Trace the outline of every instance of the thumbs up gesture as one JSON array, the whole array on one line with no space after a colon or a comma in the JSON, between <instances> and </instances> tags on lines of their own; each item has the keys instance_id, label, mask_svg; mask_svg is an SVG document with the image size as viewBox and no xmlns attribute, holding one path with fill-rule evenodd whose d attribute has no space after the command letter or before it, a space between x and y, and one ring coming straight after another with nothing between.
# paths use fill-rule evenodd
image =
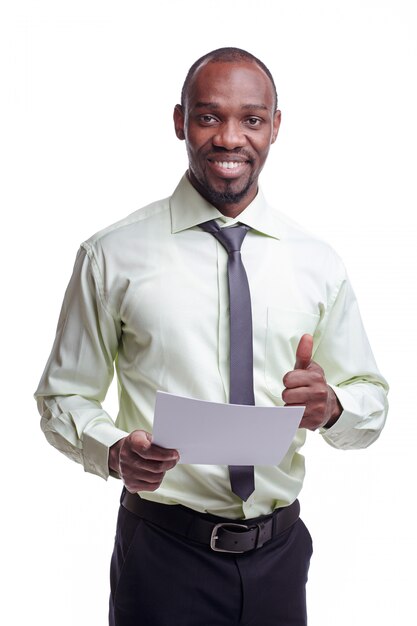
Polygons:
<instances>
[{"instance_id":1,"label":"thumbs up gesture","mask_svg":"<svg viewBox=\"0 0 417 626\"><path fill-rule=\"evenodd\" d=\"M282 398L286 405L302 405L307 406L299 427L314 430L320 427L325 426L330 427L336 422L342 411L342 407L331 387L327 385L323 369L312 360L313 344L313 336L304 333L300 340L296 352L296 360L294 369L286 374L283 379L285 388L282 394Z\"/></svg>"}]
</instances>

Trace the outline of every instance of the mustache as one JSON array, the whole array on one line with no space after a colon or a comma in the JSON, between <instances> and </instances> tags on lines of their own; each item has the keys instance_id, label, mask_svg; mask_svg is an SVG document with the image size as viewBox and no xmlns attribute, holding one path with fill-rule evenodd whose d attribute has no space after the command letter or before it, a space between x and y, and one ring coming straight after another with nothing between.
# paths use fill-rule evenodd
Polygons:
<instances>
[{"instance_id":1,"label":"mustache","mask_svg":"<svg viewBox=\"0 0 417 626\"><path fill-rule=\"evenodd\" d=\"M204 156L209 160L218 160L220 156L225 160L235 160L243 162L246 161L253 162L253 155L245 149L240 148L232 150L228 150L224 148L213 148Z\"/></svg>"}]
</instances>

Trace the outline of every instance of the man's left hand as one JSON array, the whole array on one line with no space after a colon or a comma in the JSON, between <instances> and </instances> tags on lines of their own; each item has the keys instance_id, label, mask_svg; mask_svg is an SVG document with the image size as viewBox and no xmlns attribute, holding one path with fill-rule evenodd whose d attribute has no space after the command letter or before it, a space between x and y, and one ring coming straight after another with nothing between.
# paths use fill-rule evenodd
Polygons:
<instances>
[{"instance_id":1,"label":"man's left hand","mask_svg":"<svg viewBox=\"0 0 417 626\"><path fill-rule=\"evenodd\" d=\"M336 422L343 409L332 388L327 384L323 369L312 360L313 338L310 334L305 334L301 338L296 351L296 362L293 370L284 375L283 381L285 388L282 394L282 398L286 406L297 405L305 405L306 408L299 427L313 430L324 426L329 427Z\"/></svg>"}]
</instances>

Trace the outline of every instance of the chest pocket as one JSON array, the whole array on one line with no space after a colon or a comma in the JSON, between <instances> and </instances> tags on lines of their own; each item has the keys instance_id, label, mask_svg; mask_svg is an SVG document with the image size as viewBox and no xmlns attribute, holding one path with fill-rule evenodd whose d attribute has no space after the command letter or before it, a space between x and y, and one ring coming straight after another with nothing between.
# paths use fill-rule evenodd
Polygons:
<instances>
[{"instance_id":1,"label":"chest pocket","mask_svg":"<svg viewBox=\"0 0 417 626\"><path fill-rule=\"evenodd\" d=\"M296 351L301 335L308 333L314 336L320 320L320 314L286 309L275 307L269 307L267 315L267 325L265 355L265 380L267 388L272 395L280 398L283 390L282 378L286 373L294 368Z\"/></svg>"}]
</instances>

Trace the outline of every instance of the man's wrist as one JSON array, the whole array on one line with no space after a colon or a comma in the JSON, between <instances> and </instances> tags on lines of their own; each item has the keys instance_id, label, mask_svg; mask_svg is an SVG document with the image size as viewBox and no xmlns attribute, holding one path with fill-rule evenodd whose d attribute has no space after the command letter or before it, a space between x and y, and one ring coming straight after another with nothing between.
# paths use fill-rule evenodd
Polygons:
<instances>
[{"instance_id":1,"label":"man's wrist","mask_svg":"<svg viewBox=\"0 0 417 626\"><path fill-rule=\"evenodd\" d=\"M332 388L328 385L329 393L329 401L331 409L330 410L330 416L326 423L324 424L324 428L328 429L332 427L336 423L343 411L343 408L338 398Z\"/></svg>"},{"instance_id":2,"label":"man's wrist","mask_svg":"<svg viewBox=\"0 0 417 626\"><path fill-rule=\"evenodd\" d=\"M118 474L119 474L119 464L120 450L124 439L121 439L111 446L109 450L109 456L108 463L109 469Z\"/></svg>"}]
</instances>

